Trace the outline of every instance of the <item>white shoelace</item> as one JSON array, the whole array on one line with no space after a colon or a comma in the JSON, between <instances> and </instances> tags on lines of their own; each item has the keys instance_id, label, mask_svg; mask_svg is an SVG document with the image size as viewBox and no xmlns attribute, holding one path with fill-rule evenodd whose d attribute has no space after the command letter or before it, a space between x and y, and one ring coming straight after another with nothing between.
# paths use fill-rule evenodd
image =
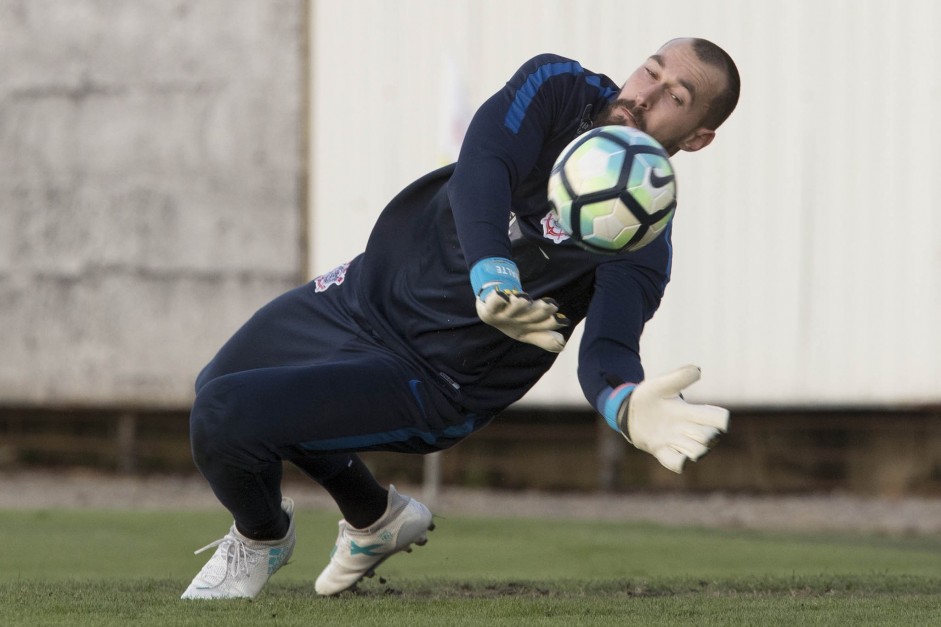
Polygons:
<instances>
[{"instance_id":1,"label":"white shoelace","mask_svg":"<svg viewBox=\"0 0 941 627\"><path fill-rule=\"evenodd\" d=\"M260 552L247 547L244 543L231 534L227 534L222 538L217 540L195 551L194 554L198 554L214 547L221 547L226 553L227 570L234 575L239 574L248 574L250 568L257 563Z\"/></svg>"}]
</instances>

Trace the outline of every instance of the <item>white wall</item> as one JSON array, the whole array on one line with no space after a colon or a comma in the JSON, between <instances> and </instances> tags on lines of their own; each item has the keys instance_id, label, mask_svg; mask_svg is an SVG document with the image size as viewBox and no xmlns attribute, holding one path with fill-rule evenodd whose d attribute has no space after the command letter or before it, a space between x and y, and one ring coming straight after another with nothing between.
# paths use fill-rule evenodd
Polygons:
<instances>
[{"instance_id":1,"label":"white wall","mask_svg":"<svg viewBox=\"0 0 941 627\"><path fill-rule=\"evenodd\" d=\"M606 0L589 3L558 0L401 0L313 1L311 13L311 273L318 274L361 250L376 215L394 192L441 161L437 129L446 58L464 70L473 107L498 88L528 56L548 50L569 56L619 82L662 43L675 36L694 35L715 40L735 57L744 80L740 107L705 152L676 156L680 190L673 279L660 311L643 338L643 358L651 375L690 361L703 366L704 380L690 391L690 398L740 405L893 405L941 402L941 230L937 145L941 132L936 109L941 90L940 4L913 0L677 1L659 4ZM572 345L527 399L531 403L583 404L574 376L576 347Z\"/></svg>"}]
</instances>

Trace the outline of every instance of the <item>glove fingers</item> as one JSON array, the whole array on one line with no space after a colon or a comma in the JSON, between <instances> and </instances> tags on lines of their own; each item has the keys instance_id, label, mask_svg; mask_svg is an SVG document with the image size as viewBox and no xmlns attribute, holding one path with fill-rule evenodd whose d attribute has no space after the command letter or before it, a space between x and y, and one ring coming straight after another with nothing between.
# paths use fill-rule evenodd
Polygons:
<instances>
[{"instance_id":1,"label":"glove fingers","mask_svg":"<svg viewBox=\"0 0 941 627\"><path fill-rule=\"evenodd\" d=\"M532 308L533 303L532 299L527 295L523 294L517 294L499 293L499 296L506 301L506 305L502 310L505 315L515 318Z\"/></svg>"},{"instance_id":2,"label":"glove fingers","mask_svg":"<svg viewBox=\"0 0 941 627\"><path fill-rule=\"evenodd\" d=\"M495 290L483 301L477 300L476 305L479 315L484 321L489 322L503 319L514 323L525 322L527 317L531 317L535 319L541 319L546 317L545 313L539 310L532 310L533 301L526 295L522 296L499 290Z\"/></svg>"},{"instance_id":3,"label":"glove fingers","mask_svg":"<svg viewBox=\"0 0 941 627\"><path fill-rule=\"evenodd\" d=\"M552 303L547 302L543 299L532 301L528 296L522 297L515 295L511 295L506 309L505 314L520 322L539 321L555 316L558 311L558 306Z\"/></svg>"},{"instance_id":4,"label":"glove fingers","mask_svg":"<svg viewBox=\"0 0 941 627\"><path fill-rule=\"evenodd\" d=\"M692 423L688 423L683 426L683 435L698 443L710 448L713 442L717 439L719 432L716 428L699 424Z\"/></svg>"},{"instance_id":5,"label":"glove fingers","mask_svg":"<svg viewBox=\"0 0 941 627\"><path fill-rule=\"evenodd\" d=\"M655 456L660 463L666 468L671 471L678 474L682 474L684 465L687 460L686 456L680 452L670 447L664 447L656 451Z\"/></svg>"},{"instance_id":6,"label":"glove fingers","mask_svg":"<svg viewBox=\"0 0 941 627\"><path fill-rule=\"evenodd\" d=\"M711 405L688 404L686 411L685 417L689 422L717 429L723 432L727 432L730 414L728 409Z\"/></svg>"},{"instance_id":7,"label":"glove fingers","mask_svg":"<svg viewBox=\"0 0 941 627\"><path fill-rule=\"evenodd\" d=\"M668 374L648 379L637 386L639 391L642 385L647 387L649 392L661 398L666 398L678 396L684 389L700 379L701 373L700 369L696 366L692 365L686 365Z\"/></svg>"},{"instance_id":8,"label":"glove fingers","mask_svg":"<svg viewBox=\"0 0 941 627\"><path fill-rule=\"evenodd\" d=\"M557 353L562 351L565 346L565 338L560 334L553 331L541 331L539 332L527 333L517 338L521 341L532 344L549 352Z\"/></svg>"},{"instance_id":9,"label":"glove fingers","mask_svg":"<svg viewBox=\"0 0 941 627\"><path fill-rule=\"evenodd\" d=\"M531 332L548 330L552 331L570 326L570 322L564 314L558 312L558 306L554 303L541 299L537 301L532 301L514 296L510 296L508 304L498 315L519 328L524 332Z\"/></svg>"},{"instance_id":10,"label":"glove fingers","mask_svg":"<svg viewBox=\"0 0 941 627\"><path fill-rule=\"evenodd\" d=\"M503 315L509 304L509 298L503 293L495 290L487 296L486 300L482 301L478 299L476 302L476 307L479 317L486 322L493 320L498 316Z\"/></svg>"},{"instance_id":11,"label":"glove fingers","mask_svg":"<svg viewBox=\"0 0 941 627\"><path fill-rule=\"evenodd\" d=\"M692 438L684 435L670 441L669 446L693 461L697 460L710 450L709 444L703 444Z\"/></svg>"},{"instance_id":12,"label":"glove fingers","mask_svg":"<svg viewBox=\"0 0 941 627\"><path fill-rule=\"evenodd\" d=\"M534 302L526 294L518 295L506 291L494 290L485 301L477 300L476 307L479 316L482 321L493 326L508 336L520 341L535 345L547 351L557 353L565 347L565 337L554 331L569 325L568 319L558 311L558 307L554 302L543 300Z\"/></svg>"},{"instance_id":13,"label":"glove fingers","mask_svg":"<svg viewBox=\"0 0 941 627\"><path fill-rule=\"evenodd\" d=\"M562 322L554 316L542 320L527 322L520 322L518 325L522 332L553 331L564 328L568 326L567 319L565 323Z\"/></svg>"},{"instance_id":14,"label":"glove fingers","mask_svg":"<svg viewBox=\"0 0 941 627\"><path fill-rule=\"evenodd\" d=\"M543 318L551 322L553 328L561 328L570 326L571 322L563 313L559 312L557 304L546 299L541 299L533 303L531 310L534 319L539 320Z\"/></svg>"}]
</instances>

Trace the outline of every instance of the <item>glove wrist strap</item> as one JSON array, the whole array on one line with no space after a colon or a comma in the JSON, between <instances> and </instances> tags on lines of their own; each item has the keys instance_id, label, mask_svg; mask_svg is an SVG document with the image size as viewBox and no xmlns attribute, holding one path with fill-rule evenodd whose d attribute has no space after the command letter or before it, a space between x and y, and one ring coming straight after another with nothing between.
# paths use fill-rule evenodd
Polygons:
<instances>
[{"instance_id":1,"label":"glove wrist strap","mask_svg":"<svg viewBox=\"0 0 941 627\"><path fill-rule=\"evenodd\" d=\"M496 289L514 292L522 292L518 269L516 264L512 260L500 257L489 257L477 261L470 270L470 281L476 297L483 301Z\"/></svg>"},{"instance_id":2,"label":"glove wrist strap","mask_svg":"<svg viewBox=\"0 0 941 627\"><path fill-rule=\"evenodd\" d=\"M601 410L602 415L611 428L621 433L630 441L627 428L626 419L626 412L622 412L622 407L626 407L630 395L636 387L635 383L629 382L612 389L605 395L602 403Z\"/></svg>"}]
</instances>

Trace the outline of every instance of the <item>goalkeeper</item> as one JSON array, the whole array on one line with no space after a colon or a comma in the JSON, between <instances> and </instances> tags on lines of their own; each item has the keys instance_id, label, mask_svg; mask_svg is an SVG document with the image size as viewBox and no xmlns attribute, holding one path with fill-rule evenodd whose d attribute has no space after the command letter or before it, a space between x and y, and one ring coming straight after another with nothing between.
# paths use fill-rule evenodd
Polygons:
<instances>
[{"instance_id":1,"label":"goalkeeper","mask_svg":"<svg viewBox=\"0 0 941 627\"><path fill-rule=\"evenodd\" d=\"M294 503L281 494L282 462L293 463L330 493L343 516L330 561L315 582L316 593L329 596L351 588L389 556L424 542L433 518L425 505L378 483L356 453L362 451L433 452L455 445L523 396L549 368L579 322L585 324L577 375L586 397L610 426L675 473L704 454L727 425L728 413L721 408L687 404L679 394L700 376L692 365L661 377L645 379L638 351L641 332L658 307L671 271L670 227L641 251L607 257L579 249L554 223L546 200L547 179L557 155L580 133L596 125L622 124L648 132L671 154L705 148L738 102L739 78L733 60L715 44L701 39L674 39L643 61L620 88L609 77L589 71L573 60L547 54L530 59L475 113L456 163L425 175L393 198L378 219L363 254L262 307L226 344L198 376L191 418L191 443L195 463L235 521L226 536L208 546L216 551L183 594L183 598L253 598L291 554L295 543Z\"/></svg>"}]
</instances>

